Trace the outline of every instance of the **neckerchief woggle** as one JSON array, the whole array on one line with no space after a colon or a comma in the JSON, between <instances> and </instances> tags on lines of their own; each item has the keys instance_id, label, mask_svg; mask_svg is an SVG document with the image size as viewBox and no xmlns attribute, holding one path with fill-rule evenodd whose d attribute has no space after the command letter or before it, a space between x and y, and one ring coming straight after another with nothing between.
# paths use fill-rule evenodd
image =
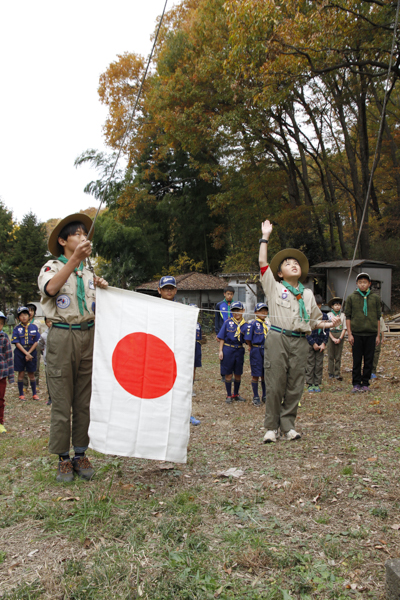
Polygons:
<instances>
[{"instance_id":1,"label":"neckerchief woggle","mask_svg":"<svg viewBox=\"0 0 400 600\"><path fill-rule=\"evenodd\" d=\"M363 312L366 317L368 313L367 304L367 298L370 293L370 287L366 293L362 292L358 287L356 291L364 298L363 311Z\"/></svg>"},{"instance_id":2,"label":"neckerchief woggle","mask_svg":"<svg viewBox=\"0 0 400 600\"><path fill-rule=\"evenodd\" d=\"M85 314L84 313L84 307L88 313L89 311L86 302L85 295L85 291L84 284L82 276L83 268L84 268L83 261L80 262L79 269L75 267L74 271L77 275L77 294L79 310L81 315ZM62 263L67 264L68 260L64 255L60 255L58 258Z\"/></svg>"},{"instance_id":3,"label":"neckerchief woggle","mask_svg":"<svg viewBox=\"0 0 400 600\"><path fill-rule=\"evenodd\" d=\"M282 280L282 284L295 296L299 303L299 312L300 320L304 320L307 324L310 320L310 317L307 312L303 298L304 286L299 280L298 285L298 290L286 282L287 281Z\"/></svg>"},{"instance_id":4,"label":"neckerchief woggle","mask_svg":"<svg viewBox=\"0 0 400 600\"><path fill-rule=\"evenodd\" d=\"M21 326L23 327L25 331L24 336L24 341L26 346L29 345L29 332L28 327L29 329L30 322L28 322L26 326L24 325L20 322Z\"/></svg>"},{"instance_id":5,"label":"neckerchief woggle","mask_svg":"<svg viewBox=\"0 0 400 600\"><path fill-rule=\"evenodd\" d=\"M263 320L258 317L256 317L256 321L261 322L263 326L264 338L266 338L268 333L268 328L265 322L265 320Z\"/></svg>"},{"instance_id":6,"label":"neckerchief woggle","mask_svg":"<svg viewBox=\"0 0 400 600\"><path fill-rule=\"evenodd\" d=\"M239 340L237 341L240 341L241 327L242 325L246 323L246 322L243 317L241 317L241 321L239 322L234 318L236 317L232 317L232 319L237 325L237 329L235 335L233 336Z\"/></svg>"}]
</instances>

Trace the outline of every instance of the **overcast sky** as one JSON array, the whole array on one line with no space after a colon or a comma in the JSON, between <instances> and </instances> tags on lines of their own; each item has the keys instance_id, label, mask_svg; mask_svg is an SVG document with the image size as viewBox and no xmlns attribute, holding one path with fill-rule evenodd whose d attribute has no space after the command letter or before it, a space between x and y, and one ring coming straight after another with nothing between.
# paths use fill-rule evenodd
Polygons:
<instances>
[{"instance_id":1,"label":"overcast sky","mask_svg":"<svg viewBox=\"0 0 400 600\"><path fill-rule=\"evenodd\" d=\"M19 222L28 211L33 211L41 221L56 217L61 217L89 206L97 206L95 199L83 193L84 186L95 177L95 171L87 167L74 168L74 159L89 147L105 151L102 129L106 116L106 108L100 104L97 91L100 74L125 51L135 52L147 57L151 49L150 35L154 32L157 16L161 14L165 0L72 0L65 2L50 0L22 0L18 2L2 2L0 37L0 71L1 83L0 106L0 198ZM178 2L169 0L167 10Z\"/></svg>"}]
</instances>

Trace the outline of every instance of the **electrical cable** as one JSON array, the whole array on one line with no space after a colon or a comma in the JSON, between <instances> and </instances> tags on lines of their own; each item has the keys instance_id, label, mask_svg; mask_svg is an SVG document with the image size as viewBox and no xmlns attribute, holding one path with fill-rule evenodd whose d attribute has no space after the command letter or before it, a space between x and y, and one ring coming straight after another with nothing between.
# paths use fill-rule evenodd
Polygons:
<instances>
[{"instance_id":1,"label":"electrical cable","mask_svg":"<svg viewBox=\"0 0 400 600\"><path fill-rule=\"evenodd\" d=\"M146 78L157 41L158 36L167 6L168 0L165 0L165 2L163 10L156 33L153 45L150 53L145 71L143 75L134 106L133 107L129 121L125 129L116 159L115 160L110 174L103 191L101 200L90 229L88 233L88 238L93 230L107 191L111 180L113 176L119 159L125 143L126 138L131 126L141 94L144 83Z\"/></svg>"},{"instance_id":2,"label":"electrical cable","mask_svg":"<svg viewBox=\"0 0 400 600\"><path fill-rule=\"evenodd\" d=\"M350 268L343 297L343 306L346 296L355 258L357 252L365 217L371 191L373 178L378 162L378 152L383 131L384 120L386 111L386 107L388 99L388 93L390 73L392 68L398 24L400 4L400 0L398 0L397 5L394 27L392 45L386 81L385 88L384 102L383 103L380 122L375 150L374 158L371 170L369 182L362 215Z\"/></svg>"}]
</instances>

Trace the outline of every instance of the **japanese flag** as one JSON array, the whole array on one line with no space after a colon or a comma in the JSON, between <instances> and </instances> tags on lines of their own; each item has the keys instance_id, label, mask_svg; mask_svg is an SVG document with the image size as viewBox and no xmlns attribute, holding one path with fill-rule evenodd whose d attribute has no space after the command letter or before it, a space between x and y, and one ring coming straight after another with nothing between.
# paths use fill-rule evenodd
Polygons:
<instances>
[{"instance_id":1,"label":"japanese flag","mask_svg":"<svg viewBox=\"0 0 400 600\"><path fill-rule=\"evenodd\" d=\"M96 329L95 334L89 435L91 448L102 453L185 463L187 458L196 330L198 309L173 302L125 290L110 287L96 290Z\"/></svg>"}]
</instances>

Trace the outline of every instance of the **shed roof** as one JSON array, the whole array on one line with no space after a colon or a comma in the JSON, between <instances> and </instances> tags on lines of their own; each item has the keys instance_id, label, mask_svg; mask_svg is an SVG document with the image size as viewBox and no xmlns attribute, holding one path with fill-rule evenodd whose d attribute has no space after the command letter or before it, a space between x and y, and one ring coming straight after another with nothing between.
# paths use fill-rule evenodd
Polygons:
<instances>
[{"instance_id":1,"label":"shed roof","mask_svg":"<svg viewBox=\"0 0 400 600\"><path fill-rule=\"evenodd\" d=\"M213 289L218 290L223 290L225 286L225 282L218 277L201 273L193 272L185 274L179 275L175 277L178 290L190 291L203 290L209 290ZM136 291L147 290L157 291L159 280L158 280L140 284L136 289Z\"/></svg>"},{"instance_id":2,"label":"shed roof","mask_svg":"<svg viewBox=\"0 0 400 600\"><path fill-rule=\"evenodd\" d=\"M368 259L357 259L353 262L350 260L345 260L329 261L320 263L313 265L312 264L312 268L350 268L352 264L354 268L355 267L362 266L366 268L370 267L372 268L376 267L385 268L393 268L396 266L383 261L376 261Z\"/></svg>"},{"instance_id":3,"label":"shed roof","mask_svg":"<svg viewBox=\"0 0 400 600\"><path fill-rule=\"evenodd\" d=\"M250 272L240 272L222 273L218 275L218 277L223 278L239 278L248 277L259 276L259 271L254 271Z\"/></svg>"}]
</instances>

